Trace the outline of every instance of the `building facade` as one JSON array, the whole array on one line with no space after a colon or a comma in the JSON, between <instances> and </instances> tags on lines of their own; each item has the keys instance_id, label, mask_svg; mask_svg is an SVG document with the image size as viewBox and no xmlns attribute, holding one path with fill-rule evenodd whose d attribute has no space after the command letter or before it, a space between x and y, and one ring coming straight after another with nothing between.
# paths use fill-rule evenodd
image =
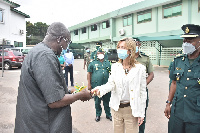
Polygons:
<instances>
[{"instance_id":1,"label":"building facade","mask_svg":"<svg viewBox=\"0 0 200 133\"><path fill-rule=\"evenodd\" d=\"M3 39L6 40L6 44L10 45L14 45L16 47L26 47L26 23L25 18L30 18L30 16L16 9L18 7L20 7L20 5L11 1L7 0L0 0L0 44L4 43L3 42Z\"/></svg>"},{"instance_id":2,"label":"building facade","mask_svg":"<svg viewBox=\"0 0 200 133\"><path fill-rule=\"evenodd\" d=\"M154 65L161 65L168 66L175 56L181 49L182 43L182 38L180 36L183 32L180 27L185 24L195 24L200 25L200 0L147 0L125 7L103 15L84 22L73 26L69 28L71 32L72 42L89 48L94 51L96 42L102 42L104 49L109 49L116 48L116 44L121 38L126 37L138 37L142 42L142 46L141 51L142 51L149 55Z\"/></svg>"}]
</instances>

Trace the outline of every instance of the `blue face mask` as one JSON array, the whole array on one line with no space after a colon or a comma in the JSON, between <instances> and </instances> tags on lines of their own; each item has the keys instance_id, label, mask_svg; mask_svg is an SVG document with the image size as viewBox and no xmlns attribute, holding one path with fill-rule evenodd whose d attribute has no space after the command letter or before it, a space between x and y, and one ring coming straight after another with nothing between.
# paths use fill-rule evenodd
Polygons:
<instances>
[{"instance_id":1,"label":"blue face mask","mask_svg":"<svg viewBox=\"0 0 200 133\"><path fill-rule=\"evenodd\" d=\"M127 50L123 49L117 49L118 56L119 58L124 60L125 59L130 55L127 54Z\"/></svg>"},{"instance_id":2,"label":"blue face mask","mask_svg":"<svg viewBox=\"0 0 200 133\"><path fill-rule=\"evenodd\" d=\"M136 46L136 52L134 53L138 53L139 52L139 48L140 47Z\"/></svg>"},{"instance_id":3,"label":"blue face mask","mask_svg":"<svg viewBox=\"0 0 200 133\"><path fill-rule=\"evenodd\" d=\"M91 51L88 49L85 51L88 53Z\"/></svg>"}]
</instances>

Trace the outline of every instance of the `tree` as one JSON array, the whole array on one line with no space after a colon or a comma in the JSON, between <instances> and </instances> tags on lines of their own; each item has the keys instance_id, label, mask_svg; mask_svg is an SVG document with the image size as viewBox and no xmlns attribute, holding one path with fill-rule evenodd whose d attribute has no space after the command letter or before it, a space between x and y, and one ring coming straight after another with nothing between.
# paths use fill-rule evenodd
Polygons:
<instances>
[{"instance_id":1,"label":"tree","mask_svg":"<svg viewBox=\"0 0 200 133\"><path fill-rule=\"evenodd\" d=\"M26 24L26 39L27 45L34 45L42 41L42 40L45 36L47 31L47 29L49 25L45 24L47 23L38 22L33 24L29 21L27 21Z\"/></svg>"}]
</instances>

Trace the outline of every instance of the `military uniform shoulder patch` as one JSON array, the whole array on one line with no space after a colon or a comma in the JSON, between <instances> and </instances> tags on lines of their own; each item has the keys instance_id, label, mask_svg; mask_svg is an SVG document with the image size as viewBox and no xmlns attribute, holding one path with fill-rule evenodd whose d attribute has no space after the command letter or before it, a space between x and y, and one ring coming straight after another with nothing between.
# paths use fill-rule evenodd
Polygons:
<instances>
[{"instance_id":1,"label":"military uniform shoulder patch","mask_svg":"<svg viewBox=\"0 0 200 133\"><path fill-rule=\"evenodd\" d=\"M177 54L175 58L179 58L185 56L184 54Z\"/></svg>"}]
</instances>

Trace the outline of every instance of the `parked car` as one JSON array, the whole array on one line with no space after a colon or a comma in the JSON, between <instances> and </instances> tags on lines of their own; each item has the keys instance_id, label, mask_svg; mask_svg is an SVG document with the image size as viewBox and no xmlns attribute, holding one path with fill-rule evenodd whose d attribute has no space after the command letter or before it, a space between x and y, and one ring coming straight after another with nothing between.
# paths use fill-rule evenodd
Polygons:
<instances>
[{"instance_id":1,"label":"parked car","mask_svg":"<svg viewBox=\"0 0 200 133\"><path fill-rule=\"evenodd\" d=\"M8 50L4 50L4 65L5 70L9 70L13 67L16 67L21 68L22 64L24 60L24 56L23 53L22 53L18 51ZM0 67L2 67L2 57L3 53L1 52L3 52L1 49L0 51Z\"/></svg>"},{"instance_id":2,"label":"parked car","mask_svg":"<svg viewBox=\"0 0 200 133\"><path fill-rule=\"evenodd\" d=\"M0 51L3 47L4 49L9 48L14 48L14 45L0 45Z\"/></svg>"},{"instance_id":3,"label":"parked car","mask_svg":"<svg viewBox=\"0 0 200 133\"><path fill-rule=\"evenodd\" d=\"M14 48L9 48L10 50L22 52L25 57L28 53L33 47L25 47L27 48L21 47L16 47Z\"/></svg>"},{"instance_id":4,"label":"parked car","mask_svg":"<svg viewBox=\"0 0 200 133\"><path fill-rule=\"evenodd\" d=\"M72 52L75 59L83 59L84 54L82 50L77 50L73 49L71 50L70 48L70 52Z\"/></svg>"},{"instance_id":5,"label":"parked car","mask_svg":"<svg viewBox=\"0 0 200 133\"><path fill-rule=\"evenodd\" d=\"M115 49L109 49L107 50L108 60L112 62L117 62L118 60L117 50Z\"/></svg>"}]
</instances>

